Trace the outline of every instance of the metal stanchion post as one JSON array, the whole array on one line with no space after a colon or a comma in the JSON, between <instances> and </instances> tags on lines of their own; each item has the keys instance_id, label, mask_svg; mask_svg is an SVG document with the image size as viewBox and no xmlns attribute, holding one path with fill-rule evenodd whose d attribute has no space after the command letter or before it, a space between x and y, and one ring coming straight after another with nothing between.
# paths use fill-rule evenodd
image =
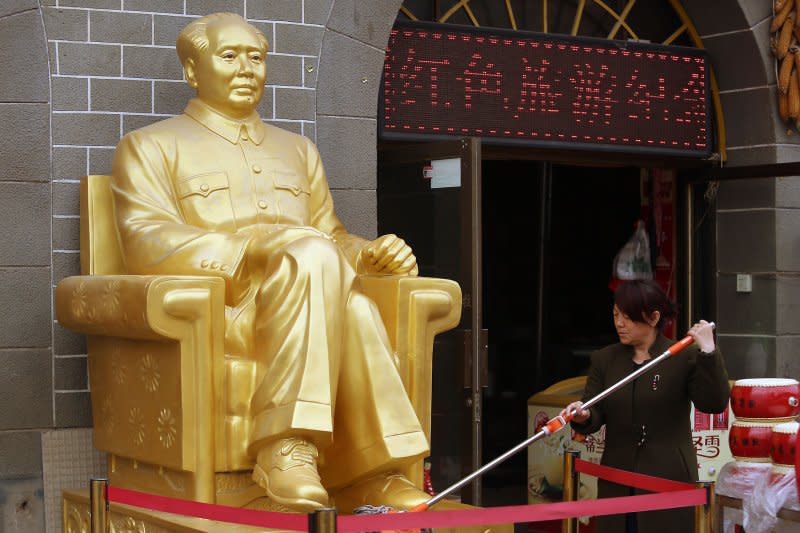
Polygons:
<instances>
[{"instance_id":1,"label":"metal stanchion post","mask_svg":"<svg viewBox=\"0 0 800 533\"><path fill-rule=\"evenodd\" d=\"M92 478L90 481L90 533L107 533L108 529L108 520L109 504L107 496L108 494L108 479L102 478Z\"/></svg>"},{"instance_id":2,"label":"metal stanchion post","mask_svg":"<svg viewBox=\"0 0 800 533\"><path fill-rule=\"evenodd\" d=\"M337 512L335 508L322 508L308 514L309 524L309 533L336 533L337 529Z\"/></svg>"},{"instance_id":3,"label":"metal stanchion post","mask_svg":"<svg viewBox=\"0 0 800 533\"><path fill-rule=\"evenodd\" d=\"M712 481L697 482L697 488L705 488L707 495L707 504L695 507L695 533L720 533L720 525L716 524L717 516L717 504L715 492L715 483Z\"/></svg>"},{"instance_id":4,"label":"metal stanchion post","mask_svg":"<svg viewBox=\"0 0 800 533\"><path fill-rule=\"evenodd\" d=\"M565 450L564 455L563 494L563 501L577 501L578 497L579 479L579 475L575 470L575 459L580 458L580 452L576 450ZM577 533L578 529L578 517L573 518L565 518L562 522L562 533Z\"/></svg>"}]
</instances>

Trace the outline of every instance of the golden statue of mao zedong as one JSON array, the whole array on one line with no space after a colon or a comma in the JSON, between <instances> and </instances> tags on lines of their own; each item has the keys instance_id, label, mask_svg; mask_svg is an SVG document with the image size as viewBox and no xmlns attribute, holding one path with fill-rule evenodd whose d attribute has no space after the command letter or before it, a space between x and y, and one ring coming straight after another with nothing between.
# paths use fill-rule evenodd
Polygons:
<instances>
[{"instance_id":1,"label":"golden statue of mao zedong","mask_svg":"<svg viewBox=\"0 0 800 533\"><path fill-rule=\"evenodd\" d=\"M263 34L236 14L216 13L193 21L181 32L176 46L189 84L197 92L182 114L131 132L119 142L113 164L112 185L120 242L128 274L214 276L225 280L224 356L255 361L256 375L251 386L228 376L228 388L252 389L244 448L254 463L253 478L270 500L301 512L330 505L332 496L342 512L367 503L405 509L429 498L399 472L428 453L428 443L398 372L397 362L375 303L362 292L358 274L417 276L416 259L406 242L392 234L369 241L348 233L336 215L318 150L309 139L263 123L255 111L265 87L267 42Z\"/></svg>"}]
</instances>

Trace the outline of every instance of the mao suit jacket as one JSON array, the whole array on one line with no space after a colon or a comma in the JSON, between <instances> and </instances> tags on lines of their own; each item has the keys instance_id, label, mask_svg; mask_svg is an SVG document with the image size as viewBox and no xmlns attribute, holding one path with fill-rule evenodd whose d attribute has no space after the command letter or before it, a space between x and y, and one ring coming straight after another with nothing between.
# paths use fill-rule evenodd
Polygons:
<instances>
[{"instance_id":1,"label":"mao suit jacket","mask_svg":"<svg viewBox=\"0 0 800 533\"><path fill-rule=\"evenodd\" d=\"M313 227L333 239L354 268L358 254L368 241L348 232L337 216L319 153L313 143L307 138L264 123L255 112L244 121L231 121L196 98L189 102L183 114L150 125L129 133L120 141L115 153L112 183L119 231L128 272L140 274L172 274L222 277L226 283L226 354L244 356L252 353L252 281L246 271L244 257L248 243L257 233L277 233L288 226Z\"/></svg>"},{"instance_id":2,"label":"mao suit jacket","mask_svg":"<svg viewBox=\"0 0 800 533\"><path fill-rule=\"evenodd\" d=\"M698 410L708 413L720 413L727 407L730 392L727 373L720 351L716 350L711 354L701 354L695 345L668 359L591 408L591 418L583 424L571 423L578 433L591 434L606 424L606 441L601 463L616 468L679 481L692 482L698 480L698 466L690 428L690 411L692 401ZM632 347L618 343L594 352L583 396L585 402L638 368L631 360L635 352ZM689 531L693 528L693 508L686 509L638 513L639 531L643 533ZM625 515L597 517L598 532L625 532ZM631 495L629 487L598 480L599 498ZM650 350L653 359L664 352L673 342L660 335Z\"/></svg>"}]
</instances>

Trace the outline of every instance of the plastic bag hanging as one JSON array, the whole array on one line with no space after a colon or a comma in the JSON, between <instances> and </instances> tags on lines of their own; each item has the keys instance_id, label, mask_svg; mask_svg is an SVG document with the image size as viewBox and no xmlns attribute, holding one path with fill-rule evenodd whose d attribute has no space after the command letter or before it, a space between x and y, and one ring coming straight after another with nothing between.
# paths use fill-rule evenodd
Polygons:
<instances>
[{"instance_id":1,"label":"plastic bag hanging","mask_svg":"<svg viewBox=\"0 0 800 533\"><path fill-rule=\"evenodd\" d=\"M637 220L634 233L616 255L613 262L612 279L610 286L612 290L622 281L648 279L653 279L653 271L651 263L649 238L643 220Z\"/></svg>"}]
</instances>

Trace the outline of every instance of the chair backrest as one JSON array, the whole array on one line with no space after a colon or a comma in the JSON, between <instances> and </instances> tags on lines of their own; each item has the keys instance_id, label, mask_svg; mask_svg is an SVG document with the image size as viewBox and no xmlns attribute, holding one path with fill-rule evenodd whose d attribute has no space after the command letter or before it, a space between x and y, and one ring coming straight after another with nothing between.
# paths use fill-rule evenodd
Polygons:
<instances>
[{"instance_id":1,"label":"chair backrest","mask_svg":"<svg viewBox=\"0 0 800 533\"><path fill-rule=\"evenodd\" d=\"M80 207L80 247L81 273L85 275L101 275L124 274L125 269L115 217L113 197L111 187L111 177L107 175L91 175L82 177L81 184Z\"/></svg>"}]
</instances>

